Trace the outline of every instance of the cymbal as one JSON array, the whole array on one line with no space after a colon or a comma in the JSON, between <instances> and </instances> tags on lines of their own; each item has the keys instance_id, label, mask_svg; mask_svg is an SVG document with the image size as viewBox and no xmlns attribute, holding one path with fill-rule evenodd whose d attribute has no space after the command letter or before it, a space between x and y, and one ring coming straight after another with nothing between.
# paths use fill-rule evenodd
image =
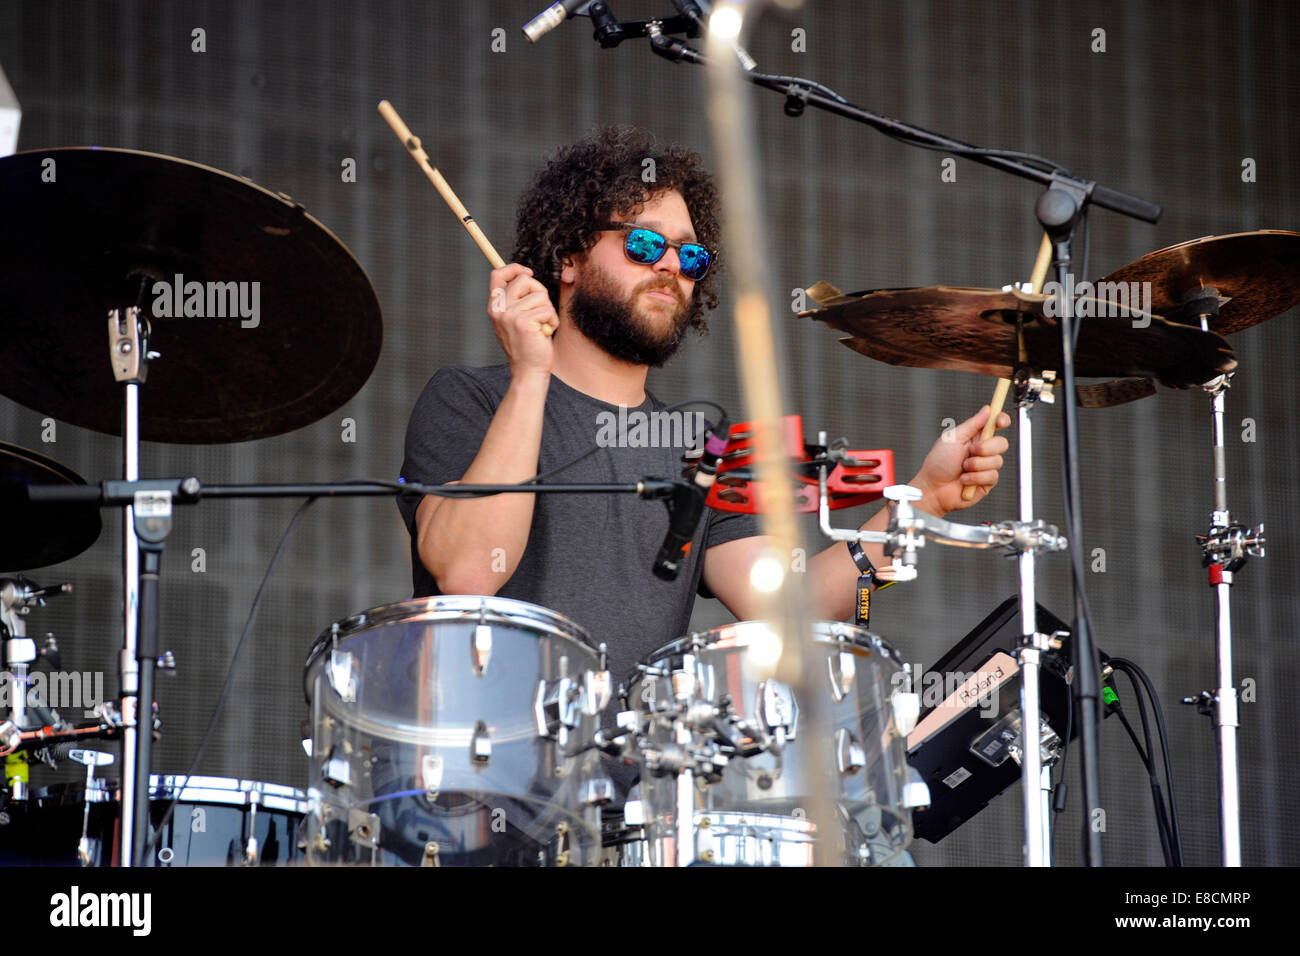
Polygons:
<instances>
[{"instance_id":1,"label":"cymbal","mask_svg":"<svg viewBox=\"0 0 1300 956\"><path fill-rule=\"evenodd\" d=\"M1010 379L1017 363L1040 370L1061 368L1059 322L1045 313L1048 296L985 289L944 286L878 290L847 297L823 282L807 290L814 299L835 304L800 314L850 334L841 342L857 352L893 365L964 370ZM1171 388L1195 387L1237 367L1232 349L1221 337L1133 310L1122 317L1089 317L1080 322L1074 372L1081 378L1153 378ZM1119 311L1121 306L1089 300L1095 313L1104 305ZM1146 327L1134 328L1135 319Z\"/></svg>"},{"instance_id":2,"label":"cymbal","mask_svg":"<svg viewBox=\"0 0 1300 956\"><path fill-rule=\"evenodd\" d=\"M1199 327L1199 320L1186 315L1182 306L1184 293L1202 286L1217 288L1220 297L1219 314L1209 320L1210 330L1221 335L1231 334L1270 319L1300 303L1300 233L1278 230L1257 231L1201 238L1151 252L1097 282L1151 282L1151 310L1173 321L1188 322Z\"/></svg>"},{"instance_id":3,"label":"cymbal","mask_svg":"<svg viewBox=\"0 0 1300 956\"><path fill-rule=\"evenodd\" d=\"M1156 394L1155 384L1149 378L1130 378L1100 383L1076 384L1076 394L1079 406L1085 408L1094 408L1113 407Z\"/></svg>"},{"instance_id":4,"label":"cymbal","mask_svg":"<svg viewBox=\"0 0 1300 956\"><path fill-rule=\"evenodd\" d=\"M16 571L43 567L71 559L92 546L101 534L102 523L96 503L57 504L40 504L27 501L26 488L31 485L85 485L84 479L54 460L18 446L0 442L0 523L4 530L0 534L0 571Z\"/></svg>"},{"instance_id":5,"label":"cymbal","mask_svg":"<svg viewBox=\"0 0 1300 956\"><path fill-rule=\"evenodd\" d=\"M124 388L115 381L110 363L107 311L138 304L152 327L148 347L162 356L149 363L147 380L140 390L141 435L144 440L179 443L238 442L281 434L311 424L341 406L363 386L377 362L382 340L380 305L366 274L346 246L294 201L219 170L175 158L124 149L65 148L24 152L0 160L0 318L6 336L0 355L0 393L53 418L109 434L120 434Z\"/></svg>"}]
</instances>

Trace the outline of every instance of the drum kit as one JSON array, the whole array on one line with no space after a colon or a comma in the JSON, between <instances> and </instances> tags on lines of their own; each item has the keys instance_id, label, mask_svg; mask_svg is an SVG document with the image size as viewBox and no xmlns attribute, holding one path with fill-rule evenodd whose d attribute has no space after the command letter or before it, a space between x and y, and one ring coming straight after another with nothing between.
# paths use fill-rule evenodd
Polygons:
<instances>
[{"instance_id":1,"label":"drum kit","mask_svg":"<svg viewBox=\"0 0 1300 956\"><path fill-rule=\"evenodd\" d=\"M0 393L55 419L123 437L123 477L91 485L56 461L17 446L0 444L0 499L8 528L0 546L3 640L9 713L0 730L6 769L0 840L2 862L80 865L811 865L815 860L863 867L903 863L930 783L912 768L921 703L898 651L859 622L814 622L806 654L825 727L809 723L810 704L755 663L772 638L768 623L751 620L681 637L648 657L630 674L610 674L600 637L548 609L496 597L442 596L377 607L324 628L304 665L310 771L307 791L256 781L152 773L150 745L163 727L153 697L153 670L168 663L158 646L159 558L176 506L209 497L440 492L391 484L204 486L194 478L140 480L139 440L217 444L285 434L331 413L360 389L376 364L382 340L379 302L364 272L341 242L290 198L193 162L120 149L53 149L0 159L0 190L6 205L0 301L8 342L0 357ZM1079 403L1094 408L1138 399L1162 387L1207 389L1214 401L1216 506L1202 549L1220 598L1220 689L1212 696L1226 762L1225 811L1235 816L1235 704L1221 695L1232 686L1228 586L1248 555L1263 555L1263 532L1235 522L1227 508L1222 436L1224 397L1237 362L1224 336L1255 325L1300 303L1300 234L1268 230L1187 242L1146 256L1102 281L1149 287L1151 305L1081 322L1076 361L1079 376L1113 380L1079 388ZM821 307L804 314L845 333L848 348L893 365L969 370L1011 379L1021 411L1021 456L1027 455L1027 409L1051 398L1060 352L1049 296L982 289L896 289L846 295L823 283L808 290ZM785 454L802 510L817 511L827 538L884 543L894 580L912 579L925 538L959 546L1003 549L1025 556L1064 549L1066 540L1023 508L1020 520L974 528L919 513L912 489L895 484L889 451L846 451L843 442L803 443L801 421L789 419ZM100 508L124 506L121 694L75 723L33 691L37 664L60 669L58 645L26 636L27 615L70 587L38 587L21 573L76 558L100 537ZM761 512L752 466L752 429L732 427L708 506ZM888 497L891 524L883 533L831 528L830 510ZM84 783L33 787L28 762L84 764ZM121 777L95 777L113 755L85 748L94 740L121 740ZM640 776L624 801L609 775L610 758ZM818 761L836 780L829 793L811 793ZM807 809L828 798L835 815L813 820ZM1031 751L1011 735L1017 763Z\"/></svg>"}]
</instances>

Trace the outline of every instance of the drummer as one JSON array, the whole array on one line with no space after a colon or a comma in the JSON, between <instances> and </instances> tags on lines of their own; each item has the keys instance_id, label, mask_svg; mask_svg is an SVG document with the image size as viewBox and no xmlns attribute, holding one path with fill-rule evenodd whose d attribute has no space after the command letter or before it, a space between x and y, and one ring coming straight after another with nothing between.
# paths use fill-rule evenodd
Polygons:
<instances>
[{"instance_id":1,"label":"drummer","mask_svg":"<svg viewBox=\"0 0 1300 956\"><path fill-rule=\"evenodd\" d=\"M445 367L434 374L416 403L407 429L402 476L414 482L517 483L539 474L563 482L632 482L680 475L682 448L647 439L647 428L610 428L610 422L651 422L672 410L646 389L647 371L665 365L691 332L706 332L706 310L716 307L720 233L717 188L697 155L678 146L661 146L640 130L610 127L558 152L527 187L518 207L514 261L490 274L487 310L507 362L487 368ZM664 582L650 571L668 526L664 505L629 495L507 494L479 499L425 498L400 502L410 534L415 594L497 595L545 606L578 622L610 648L610 668L616 681L626 677L640 658L688 631L695 593L713 594L741 621L759 616L749 570L764 548L757 517L707 510L677 579ZM935 443L910 484L921 490L920 509L938 517L978 502L996 485L1008 442L1000 436L980 441L987 406ZM813 616L837 621L851 616L859 566L844 544L835 544L806 561ZM888 513L882 509L862 527L884 530ZM885 563L880 547L870 544L864 554L873 565ZM961 499L965 487L977 489L971 502Z\"/></svg>"}]
</instances>

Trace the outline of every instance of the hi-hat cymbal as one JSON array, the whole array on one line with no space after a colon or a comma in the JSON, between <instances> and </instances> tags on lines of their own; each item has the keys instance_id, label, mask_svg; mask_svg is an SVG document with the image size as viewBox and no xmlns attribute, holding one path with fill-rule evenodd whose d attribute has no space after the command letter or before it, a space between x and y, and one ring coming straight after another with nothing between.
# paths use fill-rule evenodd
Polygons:
<instances>
[{"instance_id":1,"label":"hi-hat cymbal","mask_svg":"<svg viewBox=\"0 0 1300 956\"><path fill-rule=\"evenodd\" d=\"M140 404L141 433L144 440L181 443L235 442L277 435L308 425L338 408L363 386L377 362L382 339L379 303L367 276L345 245L291 200L221 171L180 159L129 150L67 147L21 153L0 160L0 320L6 343L0 354L0 392L46 415L107 434L120 434L123 387L115 381L110 363L107 314L110 309L137 304L152 327L148 347L162 355L149 366ZM159 316L178 304L181 317Z\"/></svg>"},{"instance_id":2,"label":"hi-hat cymbal","mask_svg":"<svg viewBox=\"0 0 1300 956\"><path fill-rule=\"evenodd\" d=\"M1023 364L1039 370L1061 368L1059 322L1047 314L1049 297L977 288L933 287L879 290L847 297L823 282L807 290L814 299L832 304L802 314L850 334L840 341L857 352L893 365L964 370L1010 379L1015 366ZM1195 387L1235 368L1237 362L1228 343L1218 336L1109 303L1090 302L1093 315L1081 320L1075 356L1075 375L1084 378L1153 378L1171 388ZM1103 306L1120 316L1098 318Z\"/></svg>"},{"instance_id":3,"label":"hi-hat cymbal","mask_svg":"<svg viewBox=\"0 0 1300 956\"><path fill-rule=\"evenodd\" d=\"M1258 324L1300 304L1300 233L1278 230L1258 231L1200 238L1152 252L1098 281L1098 287L1103 283L1151 283L1151 311L1175 321L1200 325L1183 307L1183 295L1201 287L1217 288L1220 300L1218 315L1209 319L1210 330L1224 336Z\"/></svg>"},{"instance_id":4,"label":"hi-hat cymbal","mask_svg":"<svg viewBox=\"0 0 1300 956\"><path fill-rule=\"evenodd\" d=\"M94 503L60 504L36 504L28 501L26 488L32 485L85 485L84 481L75 473L53 460L22 447L0 442L0 539L0 571L15 571L39 568L71 559L89 548L100 536L102 524L98 506Z\"/></svg>"}]
</instances>

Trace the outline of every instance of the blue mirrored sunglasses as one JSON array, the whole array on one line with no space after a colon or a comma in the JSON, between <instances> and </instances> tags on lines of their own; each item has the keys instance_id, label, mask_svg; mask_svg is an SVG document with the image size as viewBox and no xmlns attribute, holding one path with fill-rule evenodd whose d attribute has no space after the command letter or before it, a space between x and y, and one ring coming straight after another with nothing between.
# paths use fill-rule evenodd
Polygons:
<instances>
[{"instance_id":1,"label":"blue mirrored sunglasses","mask_svg":"<svg viewBox=\"0 0 1300 956\"><path fill-rule=\"evenodd\" d=\"M708 273L714 254L704 246L695 242L680 242L672 240L651 229L629 223L609 225L598 231L626 231L624 250L628 259L634 263L651 265L659 261L670 246L677 250L682 275L693 281L700 281Z\"/></svg>"}]
</instances>

